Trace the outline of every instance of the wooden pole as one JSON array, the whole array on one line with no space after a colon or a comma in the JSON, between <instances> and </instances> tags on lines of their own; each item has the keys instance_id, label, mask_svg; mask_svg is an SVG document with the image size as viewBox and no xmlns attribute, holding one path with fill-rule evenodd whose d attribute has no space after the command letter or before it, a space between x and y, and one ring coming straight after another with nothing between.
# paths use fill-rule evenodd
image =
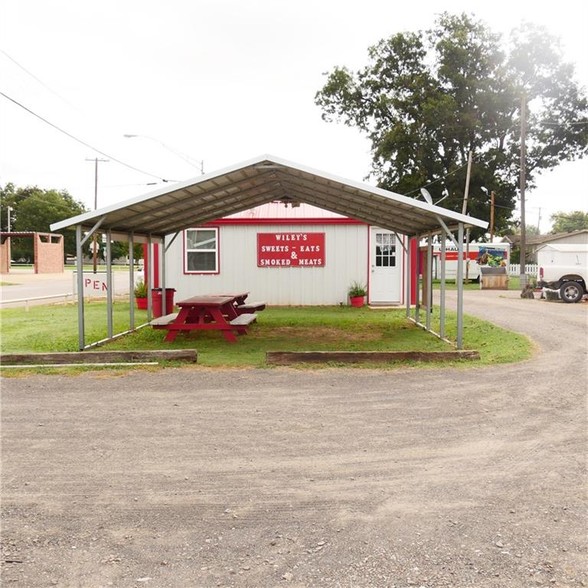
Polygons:
<instances>
[{"instance_id":1,"label":"wooden pole","mask_svg":"<svg viewBox=\"0 0 588 588\"><path fill-rule=\"evenodd\" d=\"M495 195L494 191L491 191L491 203L490 224L490 240L491 244L493 242L494 230L494 222L495 200Z\"/></svg>"},{"instance_id":2,"label":"wooden pole","mask_svg":"<svg viewBox=\"0 0 588 588\"><path fill-rule=\"evenodd\" d=\"M98 181L98 158L95 158L94 191L94 210L98 209L97 208L97 203ZM93 250L93 273L96 274L97 270L97 251L98 247L97 240L97 236L96 231L93 236L92 246Z\"/></svg>"},{"instance_id":3,"label":"wooden pole","mask_svg":"<svg viewBox=\"0 0 588 588\"><path fill-rule=\"evenodd\" d=\"M97 208L98 200L98 162L107 162L110 160L95 158L91 159L86 159L86 161L93 161L95 166L94 173L94 210L98 209ZM93 258L93 273L97 273L97 251L98 249L97 234L95 233L92 240Z\"/></svg>"},{"instance_id":4,"label":"wooden pole","mask_svg":"<svg viewBox=\"0 0 588 588\"><path fill-rule=\"evenodd\" d=\"M463 215L467 214L467 205L468 201L470 180L472 159L472 152L470 151L468 155L468 164L466 177L466 181L464 193L464 198L462 208L462 213ZM469 226L466 230L466 246L465 255L466 263L465 282L468 283L469 281Z\"/></svg>"},{"instance_id":5,"label":"wooden pole","mask_svg":"<svg viewBox=\"0 0 588 588\"><path fill-rule=\"evenodd\" d=\"M525 200L526 178L526 98L523 94L521 98L521 136L520 159L520 203L521 225L520 252L520 289L524 290L526 283L526 239Z\"/></svg>"}]
</instances>

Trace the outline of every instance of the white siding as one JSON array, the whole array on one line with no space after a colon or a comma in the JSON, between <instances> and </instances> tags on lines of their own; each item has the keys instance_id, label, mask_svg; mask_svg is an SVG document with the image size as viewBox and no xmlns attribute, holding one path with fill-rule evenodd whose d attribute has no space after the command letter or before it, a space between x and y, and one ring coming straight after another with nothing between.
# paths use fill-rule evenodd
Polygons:
<instances>
[{"instance_id":1,"label":"white siding","mask_svg":"<svg viewBox=\"0 0 588 588\"><path fill-rule=\"evenodd\" d=\"M580 232L576 232L567 236L561 236L558 238L548 242L545 242L541 245L550 245L573 244L588 244L588 231L584 231Z\"/></svg>"},{"instance_id":2,"label":"white siding","mask_svg":"<svg viewBox=\"0 0 588 588\"><path fill-rule=\"evenodd\" d=\"M355 280L367 283L368 259L368 226L355 224L287 224L265 225L220 225L219 230L220 274L212 275L187 275L183 273L183 233L179 235L170 247L166 255L166 287L176 288L176 301L198 294L228 293L243 291L250 291L250 300L263 300L272 305L326 305L342 303L347 304L347 288ZM325 267L257 267L257 233L288 233L292 232L325 233Z\"/></svg>"}]
</instances>

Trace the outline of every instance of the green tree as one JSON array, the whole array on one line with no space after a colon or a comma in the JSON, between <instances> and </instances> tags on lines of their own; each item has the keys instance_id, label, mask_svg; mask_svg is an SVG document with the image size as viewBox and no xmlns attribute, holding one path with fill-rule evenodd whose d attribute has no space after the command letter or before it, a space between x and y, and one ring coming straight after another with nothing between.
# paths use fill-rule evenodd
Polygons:
<instances>
[{"instance_id":1,"label":"green tree","mask_svg":"<svg viewBox=\"0 0 588 588\"><path fill-rule=\"evenodd\" d=\"M47 190L36 187L17 188L10 183L0 190L0 196L2 203L2 208L6 209L9 205L13 209L11 215L12 220L11 227L12 231L29 232L27 231L49 233L51 224L82 213L87 210L82 203L74 200L67 191ZM75 234L71 231L67 231L64 235L64 249L66 254L75 255L76 251ZM17 251L13 250L14 256L23 256L32 260L32 242L23 240L18 244ZM6 230L7 215L2 215L2 230Z\"/></svg>"},{"instance_id":2,"label":"green tree","mask_svg":"<svg viewBox=\"0 0 588 588\"><path fill-rule=\"evenodd\" d=\"M504 235L509 237L512 244L510 258L511 263L516 264L520 263L520 254L521 226L520 220L511 220L507 227L504 230ZM525 227L526 236L527 238L540 236L540 231L538 227L534 225L526 224ZM526 263L529 263L528 258Z\"/></svg>"},{"instance_id":3,"label":"green tree","mask_svg":"<svg viewBox=\"0 0 588 588\"><path fill-rule=\"evenodd\" d=\"M525 227L526 236L533 237L540 236L541 234L540 229L536 225L532 225L526 224Z\"/></svg>"},{"instance_id":4,"label":"green tree","mask_svg":"<svg viewBox=\"0 0 588 588\"><path fill-rule=\"evenodd\" d=\"M570 232L579 230L588 229L588 212L576 211L567 213L565 212L557 212L551 215L549 219L553 222L551 233L559 233Z\"/></svg>"},{"instance_id":5,"label":"green tree","mask_svg":"<svg viewBox=\"0 0 588 588\"><path fill-rule=\"evenodd\" d=\"M11 229L14 229L15 212L17 211L19 204L28 196L23 189L18 189L11 183L7 183L4 187L0 187L0 231L8 231L8 210L10 207L11 225Z\"/></svg>"},{"instance_id":6,"label":"green tree","mask_svg":"<svg viewBox=\"0 0 588 588\"><path fill-rule=\"evenodd\" d=\"M128 257L129 253L129 246L128 242L113 241L111 245L111 253L112 259L116 259L126 257ZM133 249L133 254L134 262L137 263L139 259L142 259L143 255L143 244L134 244Z\"/></svg>"},{"instance_id":7,"label":"green tree","mask_svg":"<svg viewBox=\"0 0 588 588\"><path fill-rule=\"evenodd\" d=\"M419 197L419 188L427 187L435 202L447 195L442 205L461 213L469 153L473 154L468 205L470 215L484 219L489 219L489 198L482 188L496 192L495 227L498 233L508 226L518 189L520 172L520 137L522 96L528 106L526 129L527 162L526 171L527 186L531 191L537 174L562 162L583 156L588 151L588 103L584 93L573 80L573 66L563 63L559 42L541 28L525 24L514 32L508 52L503 46L500 35L493 33L481 22L465 14L457 16L444 13L437 20L432 30L397 34L369 48L369 64L355 73L344 67L337 67L329 73L325 84L315 97L315 102L322 110L323 120L342 122L366 134L371 143L372 175L380 186L402 194ZM474 231L472 237L480 237L479 231Z\"/></svg>"}]
</instances>

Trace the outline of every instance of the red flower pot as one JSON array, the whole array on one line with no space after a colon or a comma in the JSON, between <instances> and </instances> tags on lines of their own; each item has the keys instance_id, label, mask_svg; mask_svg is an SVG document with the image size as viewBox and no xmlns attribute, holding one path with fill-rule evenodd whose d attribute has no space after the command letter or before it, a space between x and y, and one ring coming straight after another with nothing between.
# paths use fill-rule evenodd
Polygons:
<instances>
[{"instance_id":1,"label":"red flower pot","mask_svg":"<svg viewBox=\"0 0 588 588\"><path fill-rule=\"evenodd\" d=\"M357 307L359 308L364 306L365 297L363 296L353 296L355 297L350 297L350 302L353 307Z\"/></svg>"}]
</instances>

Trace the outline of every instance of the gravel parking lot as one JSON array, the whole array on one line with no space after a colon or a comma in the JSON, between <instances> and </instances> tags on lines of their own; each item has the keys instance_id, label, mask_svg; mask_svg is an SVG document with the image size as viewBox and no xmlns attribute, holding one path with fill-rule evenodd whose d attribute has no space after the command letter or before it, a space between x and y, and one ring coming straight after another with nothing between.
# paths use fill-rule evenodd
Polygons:
<instances>
[{"instance_id":1,"label":"gravel parking lot","mask_svg":"<svg viewBox=\"0 0 588 588\"><path fill-rule=\"evenodd\" d=\"M25 587L218 587L475 587L588 586L586 518L587 344L587 302L573 305L521 299L512 292L466 291L466 311L528 335L538 344L534 358L521 364L443 369L212 370L195 367L123 374L96 372L75 376L41 376L2 379L2 585Z\"/></svg>"}]
</instances>

